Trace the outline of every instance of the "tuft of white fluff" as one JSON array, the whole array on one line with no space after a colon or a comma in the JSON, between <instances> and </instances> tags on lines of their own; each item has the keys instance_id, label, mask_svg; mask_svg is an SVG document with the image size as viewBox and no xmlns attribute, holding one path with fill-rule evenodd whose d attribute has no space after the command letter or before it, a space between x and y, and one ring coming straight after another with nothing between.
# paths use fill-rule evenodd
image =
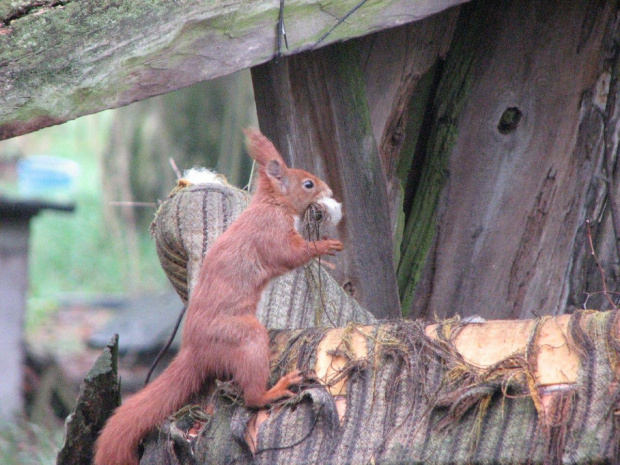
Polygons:
<instances>
[{"instance_id":1,"label":"tuft of white fluff","mask_svg":"<svg viewBox=\"0 0 620 465\"><path fill-rule=\"evenodd\" d=\"M196 167L191 169L184 171L183 178L192 184L218 184L223 185L227 179L224 176L206 168Z\"/></svg>"},{"instance_id":2,"label":"tuft of white fluff","mask_svg":"<svg viewBox=\"0 0 620 465\"><path fill-rule=\"evenodd\" d=\"M342 205L334 199L330 197L323 197L319 199L318 198L317 203L323 206L326 210L328 214L328 219L329 223L335 226L339 223L342 218Z\"/></svg>"}]
</instances>

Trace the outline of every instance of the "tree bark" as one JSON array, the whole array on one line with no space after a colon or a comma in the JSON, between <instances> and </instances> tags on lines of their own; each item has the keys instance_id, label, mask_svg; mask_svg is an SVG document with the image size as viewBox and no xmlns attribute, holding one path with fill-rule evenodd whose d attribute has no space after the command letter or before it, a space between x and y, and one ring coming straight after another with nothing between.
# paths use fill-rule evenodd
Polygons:
<instances>
[{"instance_id":1,"label":"tree bark","mask_svg":"<svg viewBox=\"0 0 620 465\"><path fill-rule=\"evenodd\" d=\"M417 134L419 130L415 111L408 111L414 94L422 94L423 104L416 103L420 111L424 111L429 94L424 81L419 83L439 59L444 59L449 49L459 12L459 8L454 8L417 22L366 36L361 41L361 64L363 71L369 110L374 136L377 143L387 185L391 224L397 247L401 246L399 238L402 227L403 190L407 175L402 176L400 168L402 164L410 167L412 160L413 151L408 154L402 152L408 133ZM409 116L414 120L410 127Z\"/></svg>"},{"instance_id":2,"label":"tree bark","mask_svg":"<svg viewBox=\"0 0 620 465\"><path fill-rule=\"evenodd\" d=\"M570 274L577 272L572 251L582 235L588 195L602 160L599 123L593 108L597 95L597 82L604 68L618 4L596 0L561 2L540 0L528 3L479 1L463 7L451 51L444 66L432 109L431 136L419 156L426 157L421 175L409 188L415 191L408 217L399 270L399 284L404 311L414 316L480 315L489 318L527 318L533 315L564 313L571 287Z\"/></svg>"},{"instance_id":3,"label":"tree bark","mask_svg":"<svg viewBox=\"0 0 620 465\"><path fill-rule=\"evenodd\" d=\"M57 465L82 465L91 463L93 456L93 450L97 438L106 421L120 404L120 384L118 376L118 335L115 335L110 341L86 376L80 390L80 394L73 412L68 416L65 422L65 441L57 457Z\"/></svg>"}]
</instances>

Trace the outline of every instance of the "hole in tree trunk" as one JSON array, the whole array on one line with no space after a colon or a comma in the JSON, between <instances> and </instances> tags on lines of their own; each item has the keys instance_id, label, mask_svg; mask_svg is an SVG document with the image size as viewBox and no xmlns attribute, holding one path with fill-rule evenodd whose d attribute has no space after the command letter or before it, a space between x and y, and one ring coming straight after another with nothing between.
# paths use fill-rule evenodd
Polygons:
<instances>
[{"instance_id":1,"label":"hole in tree trunk","mask_svg":"<svg viewBox=\"0 0 620 465\"><path fill-rule=\"evenodd\" d=\"M351 281L347 281L347 282L343 284L343 288L349 295L354 296L355 292L355 288L352 282Z\"/></svg>"},{"instance_id":2,"label":"hole in tree trunk","mask_svg":"<svg viewBox=\"0 0 620 465\"><path fill-rule=\"evenodd\" d=\"M497 127L499 132L504 135L508 134L514 131L517 127L522 117L522 112L516 107L510 107L505 110L502 115L499 122Z\"/></svg>"},{"instance_id":3,"label":"hole in tree trunk","mask_svg":"<svg viewBox=\"0 0 620 465\"><path fill-rule=\"evenodd\" d=\"M506 109L499 120L499 123L497 123L497 130L502 134L509 134L515 130L519 124L523 115L520 110L516 107L511 107Z\"/></svg>"}]
</instances>

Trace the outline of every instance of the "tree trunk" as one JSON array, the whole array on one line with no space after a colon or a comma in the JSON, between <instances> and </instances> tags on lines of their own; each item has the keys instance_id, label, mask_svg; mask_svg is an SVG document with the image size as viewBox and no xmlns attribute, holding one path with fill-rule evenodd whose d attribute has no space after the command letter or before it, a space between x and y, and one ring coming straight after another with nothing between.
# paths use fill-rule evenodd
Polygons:
<instances>
[{"instance_id":1,"label":"tree trunk","mask_svg":"<svg viewBox=\"0 0 620 465\"><path fill-rule=\"evenodd\" d=\"M376 142L373 135L360 63L359 42L353 41L290 57L252 69L258 116L261 130L275 145L292 166L313 172L326 181L345 206L345 218L339 227L340 235L346 245L346 252L333 260L338 264L335 273L336 280L354 296L359 303L380 318L400 316L400 309L396 285L387 191Z\"/></svg>"},{"instance_id":2,"label":"tree trunk","mask_svg":"<svg viewBox=\"0 0 620 465\"><path fill-rule=\"evenodd\" d=\"M407 177L406 173L412 162L413 150L403 151L407 133L418 134L421 119L431 90L424 78L433 67L439 57L445 58L451 42L459 11L457 7L417 22L366 36L360 42L361 54L361 64L364 74L366 93L373 131L386 178L391 225L395 241L396 251L400 248L403 224L403 190ZM416 101L412 111L408 111L412 101Z\"/></svg>"},{"instance_id":3,"label":"tree trunk","mask_svg":"<svg viewBox=\"0 0 620 465\"><path fill-rule=\"evenodd\" d=\"M609 80L599 78L609 64L607 55L615 29L617 3L596 0L561 2L540 0L526 3L513 1L494 2L484 0L463 6L451 50L443 68L428 123L432 128L428 141L414 155L425 159L421 173L407 188L414 193L408 217L398 274L403 309L412 316L480 315L489 318L525 318L540 314L564 313L569 295L577 302L575 273L589 280L584 260L584 224L587 206L597 202L593 193L600 190L599 172L603 157L602 133L605 117L596 105L605 107Z\"/></svg>"}]
</instances>

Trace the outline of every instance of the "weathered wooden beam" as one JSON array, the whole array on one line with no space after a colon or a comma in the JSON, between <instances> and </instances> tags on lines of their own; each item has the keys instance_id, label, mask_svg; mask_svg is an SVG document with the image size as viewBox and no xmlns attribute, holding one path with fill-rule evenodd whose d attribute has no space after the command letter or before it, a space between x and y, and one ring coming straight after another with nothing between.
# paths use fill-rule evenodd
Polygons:
<instances>
[{"instance_id":1,"label":"weathered wooden beam","mask_svg":"<svg viewBox=\"0 0 620 465\"><path fill-rule=\"evenodd\" d=\"M195 2L187 0L86 0L82 1L24 0L0 3L0 139L5 139L106 109L116 107L230 73L270 60L276 52L276 26L280 1L241 1ZM420 19L468 0L382 0L366 2L322 41L321 46ZM282 50L285 55L311 48L350 10L358 4L358 0L331 2L312 0L286 0L284 18L290 50Z\"/></svg>"},{"instance_id":2,"label":"weathered wooden beam","mask_svg":"<svg viewBox=\"0 0 620 465\"><path fill-rule=\"evenodd\" d=\"M360 61L359 41L352 41L345 44L338 44L319 50L293 56L253 68L252 73L260 128L293 166L314 172L327 181L344 205L345 217L339 228L346 251L333 259L337 264L335 275L338 282L351 292L359 303L379 318L400 317L400 308L396 283L386 183L371 125Z\"/></svg>"}]
</instances>

